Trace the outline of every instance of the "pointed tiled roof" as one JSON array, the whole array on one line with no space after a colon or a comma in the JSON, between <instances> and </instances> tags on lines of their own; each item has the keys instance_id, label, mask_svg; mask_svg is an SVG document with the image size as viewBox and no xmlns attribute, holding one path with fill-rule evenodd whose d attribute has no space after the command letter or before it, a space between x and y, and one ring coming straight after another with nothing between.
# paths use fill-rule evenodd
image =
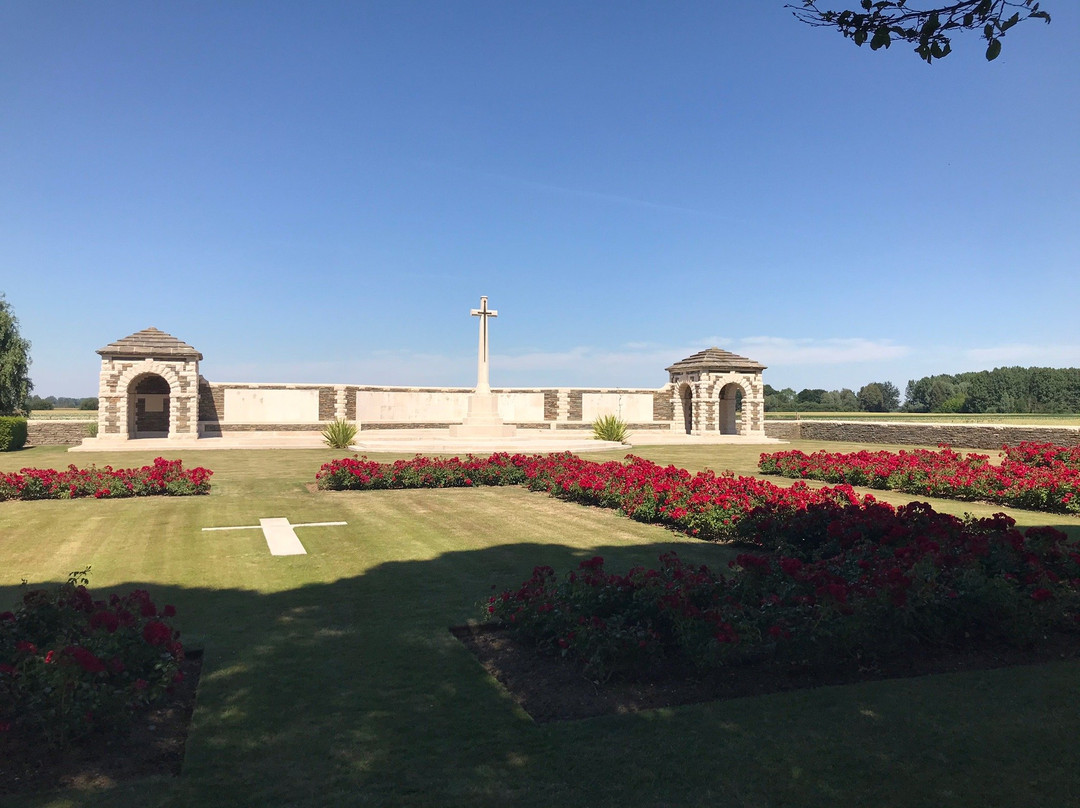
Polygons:
<instances>
[{"instance_id":1,"label":"pointed tiled roof","mask_svg":"<svg viewBox=\"0 0 1080 808\"><path fill-rule=\"evenodd\" d=\"M731 371L756 373L765 370L766 366L752 360L715 347L710 347L678 362L667 368L667 372L726 372Z\"/></svg>"},{"instance_id":2,"label":"pointed tiled roof","mask_svg":"<svg viewBox=\"0 0 1080 808\"><path fill-rule=\"evenodd\" d=\"M159 357L166 358L203 359L203 355L193 347L165 332L153 327L149 327L136 333L114 342L96 351L100 356Z\"/></svg>"}]
</instances>

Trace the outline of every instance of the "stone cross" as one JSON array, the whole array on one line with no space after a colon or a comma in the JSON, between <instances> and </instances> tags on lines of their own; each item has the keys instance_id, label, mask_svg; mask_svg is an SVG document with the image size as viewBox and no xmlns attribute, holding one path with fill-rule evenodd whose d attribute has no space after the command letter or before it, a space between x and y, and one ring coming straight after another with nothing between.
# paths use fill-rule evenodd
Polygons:
<instances>
[{"instance_id":1,"label":"stone cross","mask_svg":"<svg viewBox=\"0 0 1080 808\"><path fill-rule=\"evenodd\" d=\"M201 530L206 531L247 530L260 529L263 534L272 555L293 555L308 554L295 532L293 528L300 527L331 526L347 525L345 521L291 524L287 518L259 518L260 525L219 527L206 527Z\"/></svg>"},{"instance_id":2,"label":"stone cross","mask_svg":"<svg viewBox=\"0 0 1080 808\"><path fill-rule=\"evenodd\" d=\"M489 354L488 331L488 317L498 317L497 311L487 308L488 297L482 295L480 309L471 309L471 315L480 317L478 360L478 375L476 393L490 393L489 376Z\"/></svg>"}]
</instances>

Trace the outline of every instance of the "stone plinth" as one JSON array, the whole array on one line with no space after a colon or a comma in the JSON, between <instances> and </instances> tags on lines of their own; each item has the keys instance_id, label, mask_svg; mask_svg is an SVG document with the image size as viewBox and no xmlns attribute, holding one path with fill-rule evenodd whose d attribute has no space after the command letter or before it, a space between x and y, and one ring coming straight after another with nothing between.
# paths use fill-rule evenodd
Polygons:
<instances>
[{"instance_id":1,"label":"stone plinth","mask_svg":"<svg viewBox=\"0 0 1080 808\"><path fill-rule=\"evenodd\" d=\"M468 412L462 423L450 426L450 437L513 437L516 432L516 426L503 423L499 414L497 397L490 392L477 392L469 396L468 403Z\"/></svg>"}]
</instances>

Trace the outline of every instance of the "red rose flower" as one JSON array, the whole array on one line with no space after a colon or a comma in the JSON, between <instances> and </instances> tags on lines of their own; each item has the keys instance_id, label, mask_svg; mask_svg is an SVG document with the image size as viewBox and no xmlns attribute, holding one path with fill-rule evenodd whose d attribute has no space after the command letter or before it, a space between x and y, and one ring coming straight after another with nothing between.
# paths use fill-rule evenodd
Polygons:
<instances>
[{"instance_id":1,"label":"red rose flower","mask_svg":"<svg viewBox=\"0 0 1080 808\"><path fill-rule=\"evenodd\" d=\"M168 626L158 620L154 620L149 622L144 626L143 633L144 640L151 645L158 646L163 645L172 639L172 631Z\"/></svg>"}]
</instances>

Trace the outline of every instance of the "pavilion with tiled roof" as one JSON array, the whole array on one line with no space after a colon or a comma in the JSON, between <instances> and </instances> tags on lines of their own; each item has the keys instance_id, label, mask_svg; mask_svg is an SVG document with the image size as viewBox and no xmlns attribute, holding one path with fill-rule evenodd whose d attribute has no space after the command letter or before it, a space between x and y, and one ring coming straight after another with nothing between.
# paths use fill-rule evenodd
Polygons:
<instances>
[{"instance_id":1,"label":"pavilion with tiled roof","mask_svg":"<svg viewBox=\"0 0 1080 808\"><path fill-rule=\"evenodd\" d=\"M107 345L96 352L102 357L99 385L98 435L103 438L124 439L143 437L166 437L179 440L198 438L199 363L204 356L192 346L157 328L149 327Z\"/></svg>"},{"instance_id":2,"label":"pavilion with tiled roof","mask_svg":"<svg viewBox=\"0 0 1080 808\"><path fill-rule=\"evenodd\" d=\"M716 347L710 347L675 363L667 368L674 420L689 434L734 434L759 437L764 436L764 388L762 377L765 366L753 360Z\"/></svg>"},{"instance_id":3,"label":"pavilion with tiled roof","mask_svg":"<svg viewBox=\"0 0 1080 808\"><path fill-rule=\"evenodd\" d=\"M149 327L110 344L96 351L99 355L108 356L178 358L193 358L200 361L204 357L199 351L175 337L154 327Z\"/></svg>"}]
</instances>

